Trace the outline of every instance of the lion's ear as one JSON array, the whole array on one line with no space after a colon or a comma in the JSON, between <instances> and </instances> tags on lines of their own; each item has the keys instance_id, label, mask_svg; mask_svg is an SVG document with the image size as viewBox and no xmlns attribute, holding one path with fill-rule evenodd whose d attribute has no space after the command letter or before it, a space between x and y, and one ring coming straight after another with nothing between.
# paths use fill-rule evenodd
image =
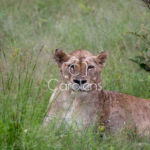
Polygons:
<instances>
[{"instance_id":1,"label":"lion's ear","mask_svg":"<svg viewBox=\"0 0 150 150\"><path fill-rule=\"evenodd\" d=\"M58 67L61 67L64 62L69 61L67 60L71 57L65 53L61 50L60 49L56 49L53 56L55 60L57 63Z\"/></svg>"},{"instance_id":2,"label":"lion's ear","mask_svg":"<svg viewBox=\"0 0 150 150\"><path fill-rule=\"evenodd\" d=\"M108 53L105 51L103 52L102 52L98 55L95 57L95 62L99 65L103 65L103 67L108 57Z\"/></svg>"}]
</instances>

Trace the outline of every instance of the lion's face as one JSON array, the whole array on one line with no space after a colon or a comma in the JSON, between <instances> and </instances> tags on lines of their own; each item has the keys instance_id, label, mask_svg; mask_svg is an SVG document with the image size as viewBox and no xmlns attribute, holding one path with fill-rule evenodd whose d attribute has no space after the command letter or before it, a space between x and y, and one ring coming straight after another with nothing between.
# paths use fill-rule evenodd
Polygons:
<instances>
[{"instance_id":1,"label":"lion's face","mask_svg":"<svg viewBox=\"0 0 150 150\"><path fill-rule=\"evenodd\" d=\"M62 50L56 49L54 53L54 58L57 63L58 67L60 68L62 77L64 84L66 84L67 83L71 90L73 90L88 91L98 89L96 90L101 90L100 75L100 73L107 59L107 52L103 52L101 53L97 56L92 55L90 52L83 50L78 50L74 51L69 55L65 54Z\"/></svg>"}]
</instances>

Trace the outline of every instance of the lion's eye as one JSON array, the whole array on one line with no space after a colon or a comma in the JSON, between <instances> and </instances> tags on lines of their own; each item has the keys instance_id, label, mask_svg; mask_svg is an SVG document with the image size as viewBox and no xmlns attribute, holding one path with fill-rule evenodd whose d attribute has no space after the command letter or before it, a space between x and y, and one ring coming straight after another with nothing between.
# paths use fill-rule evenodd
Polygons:
<instances>
[{"instance_id":1,"label":"lion's eye","mask_svg":"<svg viewBox=\"0 0 150 150\"><path fill-rule=\"evenodd\" d=\"M89 65L88 68L88 70L92 70L94 67L95 66Z\"/></svg>"},{"instance_id":2,"label":"lion's eye","mask_svg":"<svg viewBox=\"0 0 150 150\"><path fill-rule=\"evenodd\" d=\"M74 64L71 64L67 66L70 67L68 68L74 69Z\"/></svg>"}]
</instances>

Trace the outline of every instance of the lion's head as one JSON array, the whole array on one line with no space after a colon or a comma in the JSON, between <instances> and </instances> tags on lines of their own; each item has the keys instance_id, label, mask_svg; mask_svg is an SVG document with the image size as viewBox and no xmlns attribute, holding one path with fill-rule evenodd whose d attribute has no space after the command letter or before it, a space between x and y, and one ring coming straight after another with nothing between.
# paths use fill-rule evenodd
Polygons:
<instances>
[{"instance_id":1,"label":"lion's head","mask_svg":"<svg viewBox=\"0 0 150 150\"><path fill-rule=\"evenodd\" d=\"M71 53L68 55L61 50L57 49L56 49L54 53L54 58L57 63L58 67L60 68L62 81L65 85L67 83L69 86L71 90L88 91L98 89L96 90L101 90L100 75L101 71L104 66L108 56L108 54L105 50L105 52L101 52L99 55L95 56L89 52L85 50L76 50Z\"/></svg>"}]
</instances>

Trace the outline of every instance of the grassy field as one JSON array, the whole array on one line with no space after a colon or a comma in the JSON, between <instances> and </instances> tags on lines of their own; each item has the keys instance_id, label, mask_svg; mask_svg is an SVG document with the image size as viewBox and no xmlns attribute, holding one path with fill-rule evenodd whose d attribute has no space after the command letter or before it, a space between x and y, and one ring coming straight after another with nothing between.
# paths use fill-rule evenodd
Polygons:
<instances>
[{"instance_id":1,"label":"grassy field","mask_svg":"<svg viewBox=\"0 0 150 150\"><path fill-rule=\"evenodd\" d=\"M147 25L148 32L150 29L150 11L145 7L138 5L141 1L129 0L78 0L74 1L64 0L1 0L0 5L0 149L9 149L13 150L32 149L78 149L103 150L150 149L149 138L136 136L132 131L121 132L116 135L111 135L103 132L103 138L99 138L99 133L93 131L92 127L87 131L74 131L71 126L67 130L62 127L56 130L55 123L51 124L46 130L41 127L49 100L52 93L48 88L48 81L53 78L60 79L60 73L52 57L53 52L57 47L63 50L67 53L77 49L85 49L96 55L102 51L108 50L109 57L101 76L103 89L120 92L144 98L150 99L150 74L142 70L135 64L128 60L129 57L135 57L138 53L135 46L146 47L144 43L139 46L140 42L137 38L125 33L129 31L141 31L142 24ZM28 133L23 131L28 128ZM55 87L54 83L52 86Z\"/></svg>"}]
</instances>

